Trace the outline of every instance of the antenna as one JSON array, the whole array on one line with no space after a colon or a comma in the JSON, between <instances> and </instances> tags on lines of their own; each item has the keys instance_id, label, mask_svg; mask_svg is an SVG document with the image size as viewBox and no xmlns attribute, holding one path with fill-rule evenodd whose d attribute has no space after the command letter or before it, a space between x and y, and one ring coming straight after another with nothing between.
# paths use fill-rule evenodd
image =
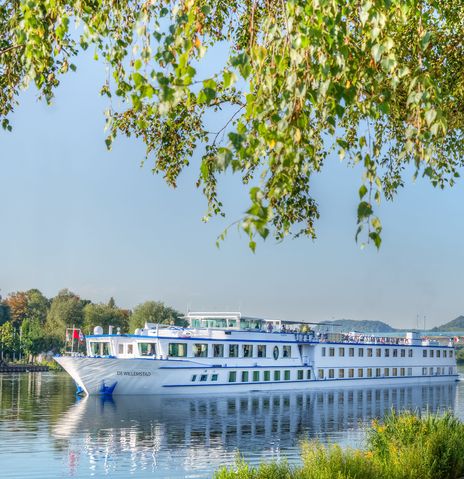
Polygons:
<instances>
[{"instance_id":1,"label":"antenna","mask_svg":"<svg viewBox=\"0 0 464 479\"><path fill-rule=\"evenodd\" d=\"M426 331L426 317L424 314L423 323L424 331Z\"/></svg>"}]
</instances>

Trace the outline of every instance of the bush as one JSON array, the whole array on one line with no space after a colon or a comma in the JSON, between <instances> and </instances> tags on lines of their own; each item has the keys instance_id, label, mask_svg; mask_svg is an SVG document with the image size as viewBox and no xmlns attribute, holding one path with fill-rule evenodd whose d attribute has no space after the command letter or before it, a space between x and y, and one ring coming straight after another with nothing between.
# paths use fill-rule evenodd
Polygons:
<instances>
[{"instance_id":1,"label":"bush","mask_svg":"<svg viewBox=\"0 0 464 479\"><path fill-rule=\"evenodd\" d=\"M413 413L392 413L381 422L374 421L368 432L365 450L343 449L337 445L326 447L316 442L305 442L302 446L302 466L292 467L285 463L263 464L255 468L239 460L234 470L222 468L215 474L215 479L380 479L455 479L464 476L464 425L449 412L440 417L436 415L428 415L422 418Z\"/></svg>"}]
</instances>

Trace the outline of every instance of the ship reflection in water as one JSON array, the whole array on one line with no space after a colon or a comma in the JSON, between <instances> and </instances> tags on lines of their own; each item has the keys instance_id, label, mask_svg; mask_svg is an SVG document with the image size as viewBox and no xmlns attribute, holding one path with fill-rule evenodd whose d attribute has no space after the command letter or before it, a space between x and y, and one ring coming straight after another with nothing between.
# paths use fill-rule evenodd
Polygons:
<instances>
[{"instance_id":1,"label":"ship reflection in water","mask_svg":"<svg viewBox=\"0 0 464 479\"><path fill-rule=\"evenodd\" d=\"M69 467L82 476L107 473L116 474L148 472L163 477L211 477L213 470L224 464L233 464L238 452L247 460L253 463L285 457L290 463L299 461L299 443L305 439L317 439L325 443L336 442L347 445L362 446L364 426L374 418L381 418L393 408L397 410L415 410L437 412L455 408L456 384L447 384L427 386L351 389L300 393L261 393L210 398L198 397L156 397L124 396L107 399L92 397L82 399L67 410L59 419L52 432L57 448L68 447L70 462Z\"/></svg>"}]
</instances>

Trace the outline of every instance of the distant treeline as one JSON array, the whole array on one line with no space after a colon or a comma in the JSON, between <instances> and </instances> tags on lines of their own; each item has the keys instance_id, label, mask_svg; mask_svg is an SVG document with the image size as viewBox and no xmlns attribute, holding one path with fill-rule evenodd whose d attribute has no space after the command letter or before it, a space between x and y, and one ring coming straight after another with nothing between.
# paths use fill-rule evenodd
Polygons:
<instances>
[{"instance_id":1,"label":"distant treeline","mask_svg":"<svg viewBox=\"0 0 464 479\"><path fill-rule=\"evenodd\" d=\"M81 329L84 334L90 334L95 326L100 325L106 330L109 325L119 328L123 333L132 332L137 328L143 327L146 322L183 325L184 323L179 312L161 302L153 301L147 301L137 306L132 310L120 308L116 305L115 300L111 297L107 303L94 303L66 289L62 290L54 298L47 298L37 289L12 293L3 299L0 295L0 359L17 359L21 356L31 360L40 353L50 351L59 352L64 348L66 336L66 328L76 327Z\"/></svg>"}]
</instances>

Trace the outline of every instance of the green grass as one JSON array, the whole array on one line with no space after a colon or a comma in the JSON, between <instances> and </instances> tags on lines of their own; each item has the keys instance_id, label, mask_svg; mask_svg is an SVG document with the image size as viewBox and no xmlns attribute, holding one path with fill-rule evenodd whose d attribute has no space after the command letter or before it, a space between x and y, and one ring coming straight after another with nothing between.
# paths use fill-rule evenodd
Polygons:
<instances>
[{"instance_id":1,"label":"green grass","mask_svg":"<svg viewBox=\"0 0 464 479\"><path fill-rule=\"evenodd\" d=\"M374 421L367 433L366 447L362 450L352 449L343 449L337 445L326 447L317 442L305 442L302 446L302 466L291 466L284 462L264 464L254 468L239 460L234 468L222 468L216 472L214 479L436 479L456 479L464 476L464 425L450 413L442 415L428 415L421 417L413 413L405 413L399 414L392 412L381 422Z\"/></svg>"}]
</instances>

